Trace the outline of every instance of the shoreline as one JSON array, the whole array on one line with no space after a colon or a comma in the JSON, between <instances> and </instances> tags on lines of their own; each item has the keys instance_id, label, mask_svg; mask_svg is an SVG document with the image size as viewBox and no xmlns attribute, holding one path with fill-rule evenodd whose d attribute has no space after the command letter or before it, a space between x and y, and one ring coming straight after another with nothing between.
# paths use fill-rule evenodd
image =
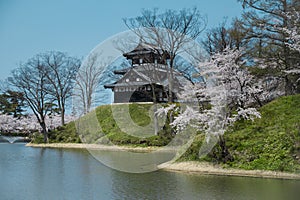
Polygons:
<instances>
[{"instance_id":1,"label":"shoreline","mask_svg":"<svg viewBox=\"0 0 300 200\"><path fill-rule=\"evenodd\" d=\"M218 165L214 165L208 162L190 161L179 162L169 161L158 166L158 169L168 171L187 173L201 174L206 175L234 176L246 177L265 178L285 179L289 179L300 180L300 174L291 173L285 172L269 171L265 170L247 170L230 168L226 169ZM105 145L94 144L72 143L59 143L41 144L37 144L27 143L26 146L36 148L55 148L78 149L89 149L93 150L114 151L124 151L143 152L145 153L153 151L160 150L160 147L133 147L127 146Z\"/></svg>"},{"instance_id":2,"label":"shoreline","mask_svg":"<svg viewBox=\"0 0 300 200\"><path fill-rule=\"evenodd\" d=\"M57 148L76 149L87 149L94 150L113 151L126 151L145 152L149 152L154 151L159 149L159 147L135 147L127 146L107 145L94 144L74 143L52 143L44 144L46 143L38 144L28 143L24 146L28 147L39 148Z\"/></svg>"},{"instance_id":3,"label":"shoreline","mask_svg":"<svg viewBox=\"0 0 300 200\"><path fill-rule=\"evenodd\" d=\"M223 168L219 165L214 165L208 162L192 161L175 162L169 161L171 162L164 163L158 166L158 168L163 170L170 171L180 172L185 173L189 173L209 175L230 176L246 177L261 178L286 179L300 180L300 174L284 172L273 171L261 170L248 170L233 168Z\"/></svg>"}]
</instances>

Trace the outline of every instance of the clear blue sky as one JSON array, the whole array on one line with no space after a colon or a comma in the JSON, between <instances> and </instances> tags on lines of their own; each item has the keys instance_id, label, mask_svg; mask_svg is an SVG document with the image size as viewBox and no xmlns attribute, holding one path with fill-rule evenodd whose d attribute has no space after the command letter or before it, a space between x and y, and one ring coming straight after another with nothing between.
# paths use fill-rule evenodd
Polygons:
<instances>
[{"instance_id":1,"label":"clear blue sky","mask_svg":"<svg viewBox=\"0 0 300 200\"><path fill-rule=\"evenodd\" d=\"M24 62L36 54L52 50L67 52L70 56L85 57L95 46L109 37L120 32L128 30L121 19L125 18L138 16L143 8L158 8L162 11L166 9L171 9L178 10L184 8L191 8L195 6L205 15L208 17L208 27L213 27L219 25L227 16L229 21L236 16L240 16L242 9L240 4L235 0L47 0L0 0L0 79L3 80L9 76L11 70L17 67L20 62Z\"/></svg>"}]
</instances>

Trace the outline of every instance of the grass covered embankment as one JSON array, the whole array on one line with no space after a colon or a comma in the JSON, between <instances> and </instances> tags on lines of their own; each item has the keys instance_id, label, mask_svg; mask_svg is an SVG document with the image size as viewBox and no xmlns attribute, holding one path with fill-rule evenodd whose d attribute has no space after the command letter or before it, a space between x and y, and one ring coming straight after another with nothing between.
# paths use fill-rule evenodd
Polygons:
<instances>
[{"instance_id":1,"label":"grass covered embankment","mask_svg":"<svg viewBox=\"0 0 300 200\"><path fill-rule=\"evenodd\" d=\"M213 151L203 158L199 159L199 149L204 140L204 135L197 135L190 148L184 154L179 161L207 161L214 164L218 163L223 167L228 168L235 168L249 170L264 170L294 172L300 173L300 95L294 96L282 97L260 108L262 118L251 121L238 121L225 135L226 143L234 160L226 163L219 163L220 149L217 145ZM90 125L87 122L98 119L100 126L86 131L84 135L84 139L87 143L100 144L107 144L111 142L117 145L126 145L146 147L147 146L165 146L172 138L168 136L170 131L169 127L160 131L159 136L154 136L142 138L126 134L135 130L129 125L124 124L125 130L121 130L119 124L115 120L116 115L121 117L124 110L127 105L113 105L113 113L111 105L99 106L94 112L92 112L82 118L82 124ZM49 133L50 143L80 143L80 140L76 133L75 123L73 122ZM151 121L151 115L149 115L149 109L151 113L152 104L129 104L129 110L130 116L135 123L141 126L147 126ZM36 139L35 142L43 142Z\"/></svg>"},{"instance_id":2,"label":"grass covered embankment","mask_svg":"<svg viewBox=\"0 0 300 200\"><path fill-rule=\"evenodd\" d=\"M124 115L124 113L129 113L130 119L139 126L144 127L151 125L151 118L153 115L153 104L119 104L117 105L105 105L97 107L96 110L84 116L77 122L72 122L49 132L49 143L81 143L81 140L77 133L81 134L81 138L84 138L84 143L99 144L107 144L111 142L116 145L129 145L145 147L150 146L162 146L167 145L172 138L168 135L169 124L164 129L159 131L158 135L140 137L142 133L134 133L140 129L129 125L128 122L129 117ZM33 143L43 143L43 137L40 135L33 140ZM115 118L118 118L117 123ZM121 127L123 127L121 131Z\"/></svg>"},{"instance_id":3,"label":"grass covered embankment","mask_svg":"<svg viewBox=\"0 0 300 200\"><path fill-rule=\"evenodd\" d=\"M223 163L222 166L250 170L270 170L275 171L300 172L300 95L293 96L281 97L271 102L260 108L261 118L253 121L239 121L229 130L225 134L226 143L228 148L234 159L232 162ZM203 136L199 135L186 153L182 156L181 161L195 160L203 160L216 163L220 154L220 149L217 145L210 154L201 159L198 158L199 149L203 140Z\"/></svg>"}]
</instances>

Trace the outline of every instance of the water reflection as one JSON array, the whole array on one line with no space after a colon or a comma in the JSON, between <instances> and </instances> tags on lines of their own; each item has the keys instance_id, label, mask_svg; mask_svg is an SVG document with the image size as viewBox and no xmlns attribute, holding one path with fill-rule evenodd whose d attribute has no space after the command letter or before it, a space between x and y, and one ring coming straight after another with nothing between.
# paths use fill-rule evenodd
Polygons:
<instances>
[{"instance_id":1,"label":"water reflection","mask_svg":"<svg viewBox=\"0 0 300 200\"><path fill-rule=\"evenodd\" d=\"M149 199L151 196L151 199L188 199L183 197L180 193L180 187L179 182L175 179L178 179L172 173L160 172L158 171L149 173L141 174L132 174L116 171L112 174L113 185L112 189L114 194L114 199Z\"/></svg>"},{"instance_id":2,"label":"water reflection","mask_svg":"<svg viewBox=\"0 0 300 200\"><path fill-rule=\"evenodd\" d=\"M22 199L26 200L45 199L132 199L239 199L298 199L299 195L300 181L236 177L216 176L200 175L159 171L148 173L134 174L117 171L109 168L103 165L93 158L87 151L79 150L44 149L24 147L24 144L18 144L12 145L4 143L0 145L0 199Z\"/></svg>"},{"instance_id":3,"label":"water reflection","mask_svg":"<svg viewBox=\"0 0 300 200\"><path fill-rule=\"evenodd\" d=\"M88 150L94 158L98 160L105 165L109 167L120 171L132 173L142 173L154 171L158 170L157 166L172 159L175 155L175 151L156 151L144 153L142 152L134 152L123 150L125 151L113 151L93 150Z\"/></svg>"}]
</instances>

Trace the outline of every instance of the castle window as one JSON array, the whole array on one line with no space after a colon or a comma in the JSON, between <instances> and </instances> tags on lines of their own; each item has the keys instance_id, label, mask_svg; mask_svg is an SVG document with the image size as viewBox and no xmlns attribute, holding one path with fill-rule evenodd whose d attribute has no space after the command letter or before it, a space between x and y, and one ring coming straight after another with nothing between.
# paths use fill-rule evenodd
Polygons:
<instances>
[{"instance_id":1,"label":"castle window","mask_svg":"<svg viewBox=\"0 0 300 200\"><path fill-rule=\"evenodd\" d=\"M140 78L136 78L136 81L139 82L142 80Z\"/></svg>"},{"instance_id":2,"label":"castle window","mask_svg":"<svg viewBox=\"0 0 300 200\"><path fill-rule=\"evenodd\" d=\"M140 65L141 64L143 63L143 59L141 57L139 60Z\"/></svg>"},{"instance_id":3,"label":"castle window","mask_svg":"<svg viewBox=\"0 0 300 200\"><path fill-rule=\"evenodd\" d=\"M162 98L163 94L162 95L162 91L159 91L159 97Z\"/></svg>"},{"instance_id":4,"label":"castle window","mask_svg":"<svg viewBox=\"0 0 300 200\"><path fill-rule=\"evenodd\" d=\"M129 82L129 79L128 78L124 81Z\"/></svg>"}]
</instances>

